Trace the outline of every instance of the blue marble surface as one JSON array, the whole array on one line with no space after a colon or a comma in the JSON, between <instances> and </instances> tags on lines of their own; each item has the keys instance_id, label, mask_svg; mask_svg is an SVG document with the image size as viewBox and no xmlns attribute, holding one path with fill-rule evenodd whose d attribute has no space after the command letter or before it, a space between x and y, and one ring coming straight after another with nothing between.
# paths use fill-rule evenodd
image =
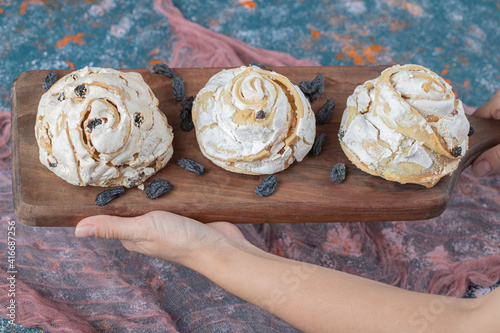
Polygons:
<instances>
[{"instance_id":1,"label":"blue marble surface","mask_svg":"<svg viewBox=\"0 0 500 333\"><path fill-rule=\"evenodd\" d=\"M206 1L183 0L173 2L187 18L217 32L236 38L254 46L285 52L297 58L314 60L323 65L359 65L405 63L421 64L440 74L452 84L456 93L468 105L479 106L488 100L500 87L500 2L493 0L474 1L464 0L424 0L417 2L397 0L341 0L221 1L210 0ZM24 0L0 2L0 59L0 110L10 110L10 86L15 76L24 71L35 69L60 69L79 68L89 65L119 68L142 68L151 66L151 61L168 61L174 40L166 18L155 10L151 1L115 0L89 1L46 1Z\"/></svg>"}]
</instances>

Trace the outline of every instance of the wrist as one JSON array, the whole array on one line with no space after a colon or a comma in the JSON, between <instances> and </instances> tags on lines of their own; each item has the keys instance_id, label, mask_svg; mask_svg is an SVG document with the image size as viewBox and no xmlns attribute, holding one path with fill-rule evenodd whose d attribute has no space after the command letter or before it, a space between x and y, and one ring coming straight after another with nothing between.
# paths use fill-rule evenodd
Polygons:
<instances>
[{"instance_id":1,"label":"wrist","mask_svg":"<svg viewBox=\"0 0 500 333\"><path fill-rule=\"evenodd\" d=\"M218 267L222 267L229 260L240 260L247 255L263 257L273 256L253 245L245 239L239 239L233 240L224 238L217 241L201 247L194 249L188 254L181 259L178 263L196 271L210 278L211 271L213 270L217 271Z\"/></svg>"}]
</instances>

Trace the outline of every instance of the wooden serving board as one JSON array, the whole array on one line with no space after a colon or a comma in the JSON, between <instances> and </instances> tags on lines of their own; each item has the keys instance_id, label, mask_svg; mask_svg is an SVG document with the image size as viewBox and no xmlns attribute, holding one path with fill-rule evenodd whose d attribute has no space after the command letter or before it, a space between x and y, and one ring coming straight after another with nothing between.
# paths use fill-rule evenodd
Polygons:
<instances>
[{"instance_id":1,"label":"wooden serving board","mask_svg":"<svg viewBox=\"0 0 500 333\"><path fill-rule=\"evenodd\" d=\"M337 138L340 120L348 97L356 86L379 75L386 66L346 67L284 67L272 68L297 84L303 80L310 81L322 73L325 79L325 93L311 105L316 114L328 98L335 98L337 106L329 124L317 125L317 133L327 133L326 143L320 156L308 156L300 163L296 163L278 175L278 188L271 197L261 198L254 193L254 188L267 176L253 176L231 173L216 166L203 156L196 141L195 132L182 132L179 127L180 102L174 101L170 78L157 74L152 74L149 69L133 70L142 74L160 102L159 109L165 113L174 130L174 155L170 162L151 179L164 178L173 183L173 189L163 197L151 200L138 188L127 189L125 195L102 207L94 205L95 196L104 188L74 186L59 178L39 162L34 130L38 104L43 93L42 82L49 71L44 70L24 72L17 77L12 86L12 152L13 194L16 215L22 223L35 226L73 226L84 217L100 214L135 216L154 210L165 210L206 222L223 220L238 223L329 222L374 221L429 219L439 215L445 210L459 174L479 153L500 142L500 127L498 122L469 117L476 132L471 138L470 149L457 171L451 176L444 177L435 187L428 189L418 185L403 185L366 174L355 167L344 155ZM195 95L220 68L174 69L184 79L187 96ZM179 158L191 158L206 166L206 173L201 176L185 171L176 164ZM330 181L330 170L338 162L346 163L348 177L341 185ZM58 78L68 74L68 70L58 70Z\"/></svg>"}]
</instances>

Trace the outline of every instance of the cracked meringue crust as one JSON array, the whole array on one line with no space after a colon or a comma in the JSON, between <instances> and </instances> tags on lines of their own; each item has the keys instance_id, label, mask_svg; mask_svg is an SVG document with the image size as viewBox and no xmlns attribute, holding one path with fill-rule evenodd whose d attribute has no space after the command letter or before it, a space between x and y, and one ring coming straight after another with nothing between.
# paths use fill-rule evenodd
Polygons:
<instances>
[{"instance_id":1,"label":"cracked meringue crust","mask_svg":"<svg viewBox=\"0 0 500 333\"><path fill-rule=\"evenodd\" d=\"M158 108L158 101L140 74L132 72L126 73L106 68L86 67L65 76L55 83L42 97L39 104L35 128L36 139L38 144L40 161L54 173L71 184L82 186L90 185L106 187L113 186L122 186L129 187L138 186L166 165L173 153L173 134L165 116Z\"/></svg>"},{"instance_id":2,"label":"cracked meringue crust","mask_svg":"<svg viewBox=\"0 0 500 333\"><path fill-rule=\"evenodd\" d=\"M380 76L357 87L349 98L340 124L339 137L342 148L349 159L360 169L373 175L401 183L415 183L431 188L444 176L452 173L457 167L468 148L468 134L470 125L465 115L462 102L456 99L451 86L435 73L422 66L414 65L397 65L383 71Z\"/></svg>"},{"instance_id":3,"label":"cracked meringue crust","mask_svg":"<svg viewBox=\"0 0 500 333\"><path fill-rule=\"evenodd\" d=\"M193 120L199 145L203 154L215 164L229 171L246 174L271 174L284 170L296 160L300 162L307 154L311 148L315 138L315 116L308 101L298 87L294 85L285 77L277 73L254 66L224 70L213 76L198 94L193 105Z\"/></svg>"}]
</instances>

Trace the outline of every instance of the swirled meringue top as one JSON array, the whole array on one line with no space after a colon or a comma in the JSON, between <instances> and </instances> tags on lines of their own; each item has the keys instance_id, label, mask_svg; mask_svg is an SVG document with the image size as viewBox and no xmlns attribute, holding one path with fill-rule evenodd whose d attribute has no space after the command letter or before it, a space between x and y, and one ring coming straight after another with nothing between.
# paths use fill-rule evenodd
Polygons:
<instances>
[{"instance_id":1,"label":"swirled meringue top","mask_svg":"<svg viewBox=\"0 0 500 333\"><path fill-rule=\"evenodd\" d=\"M165 165L173 154L172 140L173 134L165 116L158 108L158 101L139 73L130 72L126 73L111 69L86 67L60 78L42 97L39 104L35 129L40 155L40 161L61 178L72 184L78 185L115 186L119 185L129 187L139 185Z\"/></svg>"},{"instance_id":2,"label":"swirled meringue top","mask_svg":"<svg viewBox=\"0 0 500 333\"><path fill-rule=\"evenodd\" d=\"M339 135L342 146L348 157L360 168L370 173L403 183L418 183L428 187L433 186L440 178L456 169L460 159L465 153L468 147L469 124L464 112L462 102L454 97L451 86L435 73L421 66L415 65L397 65L383 71L379 78L368 81L357 87L347 101L347 107L342 118Z\"/></svg>"},{"instance_id":3,"label":"swirled meringue top","mask_svg":"<svg viewBox=\"0 0 500 333\"><path fill-rule=\"evenodd\" d=\"M198 93L193 106L193 117L198 142L205 156L221 167L234 172L252 174L269 174L281 171L288 167L294 160L301 161L311 148L315 137L315 119L310 104L298 87L294 85L284 76L255 66L251 66L221 71L212 77L203 89Z\"/></svg>"}]
</instances>

